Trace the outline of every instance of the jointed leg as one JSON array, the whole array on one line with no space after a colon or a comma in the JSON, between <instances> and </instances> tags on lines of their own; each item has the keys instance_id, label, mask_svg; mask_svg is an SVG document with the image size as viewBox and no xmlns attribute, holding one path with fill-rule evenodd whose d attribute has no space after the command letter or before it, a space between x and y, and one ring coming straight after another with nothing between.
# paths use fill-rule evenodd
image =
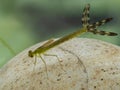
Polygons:
<instances>
[{"instance_id":1,"label":"jointed leg","mask_svg":"<svg viewBox=\"0 0 120 90\"><path fill-rule=\"evenodd\" d=\"M34 64L33 72L35 70L35 66L37 61L37 56L35 54L35 59L33 64Z\"/></svg>"},{"instance_id":2,"label":"jointed leg","mask_svg":"<svg viewBox=\"0 0 120 90\"><path fill-rule=\"evenodd\" d=\"M37 60L37 56L35 54L35 58L34 65L36 65Z\"/></svg>"},{"instance_id":3,"label":"jointed leg","mask_svg":"<svg viewBox=\"0 0 120 90\"><path fill-rule=\"evenodd\" d=\"M60 65L61 69L65 71L63 68L63 67L59 58L57 55L49 54L44 53L45 56L52 56L56 57Z\"/></svg>"},{"instance_id":4,"label":"jointed leg","mask_svg":"<svg viewBox=\"0 0 120 90\"><path fill-rule=\"evenodd\" d=\"M45 65L45 66L47 77L49 80L48 75L47 65L45 61L39 53L39 56Z\"/></svg>"}]
</instances>

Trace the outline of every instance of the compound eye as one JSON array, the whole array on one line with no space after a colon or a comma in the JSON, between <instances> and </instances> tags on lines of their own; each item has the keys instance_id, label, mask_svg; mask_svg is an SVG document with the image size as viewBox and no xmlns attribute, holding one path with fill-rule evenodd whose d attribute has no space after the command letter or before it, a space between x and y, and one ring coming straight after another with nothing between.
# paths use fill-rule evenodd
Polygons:
<instances>
[{"instance_id":1,"label":"compound eye","mask_svg":"<svg viewBox=\"0 0 120 90\"><path fill-rule=\"evenodd\" d=\"M33 52L30 50L28 53L29 58L30 57L33 57Z\"/></svg>"}]
</instances>

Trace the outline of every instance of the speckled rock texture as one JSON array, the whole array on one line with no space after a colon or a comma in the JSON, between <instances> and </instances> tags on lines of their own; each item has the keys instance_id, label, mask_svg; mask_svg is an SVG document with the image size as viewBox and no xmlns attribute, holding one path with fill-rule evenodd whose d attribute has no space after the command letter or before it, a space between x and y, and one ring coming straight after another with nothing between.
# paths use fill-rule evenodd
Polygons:
<instances>
[{"instance_id":1,"label":"speckled rock texture","mask_svg":"<svg viewBox=\"0 0 120 90\"><path fill-rule=\"evenodd\" d=\"M83 38L75 38L51 49L44 53L50 54L58 56L59 60L54 56L50 56L42 55L47 65L47 72L46 69L45 65L43 62L40 58L41 57L37 57L37 61L35 66L34 64L35 58L32 58L28 56L28 51L30 50L34 50L38 47L41 46L44 42L38 44L33 46L33 47L27 49L22 52L9 61L6 65L0 69L0 90L120 90L120 47L99 40Z\"/></svg>"}]
</instances>

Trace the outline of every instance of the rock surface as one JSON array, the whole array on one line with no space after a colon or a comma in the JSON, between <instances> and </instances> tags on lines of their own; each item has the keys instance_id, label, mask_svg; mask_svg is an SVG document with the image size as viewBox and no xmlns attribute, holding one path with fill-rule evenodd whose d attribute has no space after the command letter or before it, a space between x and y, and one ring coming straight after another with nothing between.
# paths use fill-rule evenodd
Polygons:
<instances>
[{"instance_id":1,"label":"rock surface","mask_svg":"<svg viewBox=\"0 0 120 90\"><path fill-rule=\"evenodd\" d=\"M25 50L16 56L0 69L0 90L120 90L120 47L104 42L99 40L82 38L75 38L51 49L44 53L50 54L58 56L59 60L54 56L50 56L42 55L47 65L47 72L46 69L45 65L43 62L40 58L41 57L37 57L37 61L35 66L34 64L36 58L32 58L28 57L28 51L30 50L34 50L38 47L42 45L44 42L37 44L32 47Z\"/></svg>"}]
</instances>

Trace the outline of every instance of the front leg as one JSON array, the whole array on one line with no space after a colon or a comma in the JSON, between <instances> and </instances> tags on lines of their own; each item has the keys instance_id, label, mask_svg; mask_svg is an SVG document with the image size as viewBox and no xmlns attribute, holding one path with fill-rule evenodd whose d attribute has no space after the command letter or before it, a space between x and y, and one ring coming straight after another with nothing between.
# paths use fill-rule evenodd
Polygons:
<instances>
[{"instance_id":1,"label":"front leg","mask_svg":"<svg viewBox=\"0 0 120 90\"><path fill-rule=\"evenodd\" d=\"M43 62L45 66L47 76L47 80L48 78L49 80L48 75L47 65L43 57L39 54L38 54L41 59Z\"/></svg>"}]
</instances>

